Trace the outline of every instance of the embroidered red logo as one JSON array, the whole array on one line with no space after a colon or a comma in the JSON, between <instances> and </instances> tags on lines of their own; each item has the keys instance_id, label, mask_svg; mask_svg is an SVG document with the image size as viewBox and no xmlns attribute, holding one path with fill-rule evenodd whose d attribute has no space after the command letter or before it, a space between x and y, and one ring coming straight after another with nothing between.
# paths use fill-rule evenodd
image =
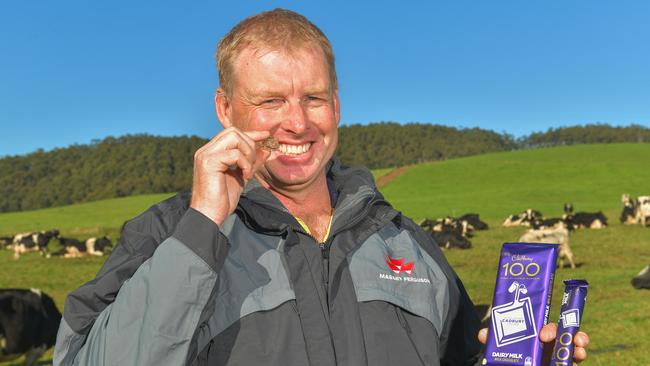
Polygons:
<instances>
[{"instance_id":1,"label":"embroidered red logo","mask_svg":"<svg viewBox=\"0 0 650 366\"><path fill-rule=\"evenodd\" d=\"M389 256L387 256L386 261L389 267L395 274L399 274L402 272L404 272L411 276L414 265L414 262L404 263L404 258L392 258Z\"/></svg>"}]
</instances>

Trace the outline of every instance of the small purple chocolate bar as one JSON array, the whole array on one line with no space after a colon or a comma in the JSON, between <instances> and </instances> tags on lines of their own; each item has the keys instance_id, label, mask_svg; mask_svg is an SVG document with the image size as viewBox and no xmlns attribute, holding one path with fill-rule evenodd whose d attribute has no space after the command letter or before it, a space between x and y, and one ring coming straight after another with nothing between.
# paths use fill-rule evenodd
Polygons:
<instances>
[{"instance_id":1,"label":"small purple chocolate bar","mask_svg":"<svg viewBox=\"0 0 650 366\"><path fill-rule=\"evenodd\" d=\"M540 366L542 357L542 345L539 339L539 331L547 323L550 309L552 290L559 245L553 244L523 243L504 243L502 247L492 307L491 322L482 365L505 365Z\"/></svg>"},{"instance_id":2,"label":"small purple chocolate bar","mask_svg":"<svg viewBox=\"0 0 650 366\"><path fill-rule=\"evenodd\" d=\"M586 299L588 284L587 280L564 280L565 288L560 311L560 319L558 323L558 334L552 356L551 365L556 366L566 365L571 366L573 363L573 355L574 349L573 338L578 331L580 327L584 306Z\"/></svg>"}]
</instances>

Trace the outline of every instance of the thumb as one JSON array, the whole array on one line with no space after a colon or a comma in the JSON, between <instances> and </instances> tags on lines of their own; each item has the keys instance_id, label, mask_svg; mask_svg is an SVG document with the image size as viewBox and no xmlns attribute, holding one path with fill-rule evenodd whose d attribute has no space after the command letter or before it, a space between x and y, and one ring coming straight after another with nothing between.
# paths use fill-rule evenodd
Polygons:
<instances>
[{"instance_id":1,"label":"thumb","mask_svg":"<svg viewBox=\"0 0 650 366\"><path fill-rule=\"evenodd\" d=\"M261 149L256 149L256 159L253 165L252 170L253 173L257 172L261 166L265 163L270 156L272 152L264 148L259 148Z\"/></svg>"},{"instance_id":2,"label":"thumb","mask_svg":"<svg viewBox=\"0 0 650 366\"><path fill-rule=\"evenodd\" d=\"M487 340L488 333L488 329L486 328L482 328L478 333L478 339L481 344L486 344Z\"/></svg>"}]
</instances>

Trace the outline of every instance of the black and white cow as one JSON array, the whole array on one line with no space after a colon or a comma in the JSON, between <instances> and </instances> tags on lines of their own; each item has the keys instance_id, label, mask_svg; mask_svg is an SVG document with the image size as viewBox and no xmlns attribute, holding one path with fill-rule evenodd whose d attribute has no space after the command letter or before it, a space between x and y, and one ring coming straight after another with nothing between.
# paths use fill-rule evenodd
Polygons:
<instances>
[{"instance_id":1,"label":"black and white cow","mask_svg":"<svg viewBox=\"0 0 650 366\"><path fill-rule=\"evenodd\" d=\"M429 219L425 219L421 221L420 225L425 231L430 232L455 232L462 236L467 237L465 238L472 236L472 230L473 230L467 222L461 222L454 218L450 217L446 217L433 220Z\"/></svg>"},{"instance_id":2,"label":"black and white cow","mask_svg":"<svg viewBox=\"0 0 650 366\"><path fill-rule=\"evenodd\" d=\"M650 289L650 265L648 265L632 279L631 283L634 288L639 289Z\"/></svg>"},{"instance_id":3,"label":"black and white cow","mask_svg":"<svg viewBox=\"0 0 650 366\"><path fill-rule=\"evenodd\" d=\"M468 238L471 233L469 225L466 221L460 222L453 218L448 217L446 218L434 220L426 219L420 222L420 226L431 235L435 242L442 248L450 249L453 248L467 249L471 247L471 243Z\"/></svg>"},{"instance_id":4,"label":"black and white cow","mask_svg":"<svg viewBox=\"0 0 650 366\"><path fill-rule=\"evenodd\" d=\"M445 249L450 249L454 248L463 249L467 249L471 248L471 244L470 240L455 231L432 231L430 234L438 246Z\"/></svg>"},{"instance_id":5,"label":"black and white cow","mask_svg":"<svg viewBox=\"0 0 650 366\"><path fill-rule=\"evenodd\" d=\"M608 225L607 217L604 215L602 211L599 211L594 213L582 212L577 213L571 217L570 221L572 225L576 228L580 228L599 229L606 228Z\"/></svg>"},{"instance_id":6,"label":"black and white cow","mask_svg":"<svg viewBox=\"0 0 650 366\"><path fill-rule=\"evenodd\" d=\"M503 222L502 226L506 227L519 226L531 226L534 221L539 220L544 218L541 212L530 208L519 214L514 214L507 217Z\"/></svg>"},{"instance_id":7,"label":"black and white cow","mask_svg":"<svg viewBox=\"0 0 650 366\"><path fill-rule=\"evenodd\" d=\"M34 289L0 289L0 362L15 359L25 354L25 366L37 365L37 361L44 352L55 344L57 332L61 318L61 314L56 307L51 297Z\"/></svg>"},{"instance_id":8,"label":"black and white cow","mask_svg":"<svg viewBox=\"0 0 650 366\"><path fill-rule=\"evenodd\" d=\"M51 230L49 231L31 232L21 233L14 236L13 241L12 248L14 252L14 259L19 259L20 255L25 253L39 251L41 255L49 258L50 256L48 249L48 245L51 239L59 236L59 230Z\"/></svg>"},{"instance_id":9,"label":"black and white cow","mask_svg":"<svg viewBox=\"0 0 650 366\"><path fill-rule=\"evenodd\" d=\"M489 227L488 224L480 220L480 215L475 213L468 213L466 214L461 216L456 219L459 221L465 221L475 230L488 230Z\"/></svg>"},{"instance_id":10,"label":"black and white cow","mask_svg":"<svg viewBox=\"0 0 650 366\"><path fill-rule=\"evenodd\" d=\"M620 218L621 223L626 224L640 224L644 226L650 226L650 196L640 196L632 200L628 194L624 194L622 198L622 202L624 206Z\"/></svg>"},{"instance_id":11,"label":"black and white cow","mask_svg":"<svg viewBox=\"0 0 650 366\"><path fill-rule=\"evenodd\" d=\"M65 258L74 258L86 256L102 256L106 250L108 248L112 246L112 241L106 236L98 238L94 237L88 239L83 242L77 239L71 238L59 238L59 241L63 249L56 254L62 256Z\"/></svg>"},{"instance_id":12,"label":"black and white cow","mask_svg":"<svg viewBox=\"0 0 650 366\"><path fill-rule=\"evenodd\" d=\"M573 205L569 203L565 203L565 213L564 217L566 221L570 223L575 229L585 228L594 229L599 229L606 228L608 224L606 216L600 211L591 213L587 212L581 212L573 213Z\"/></svg>"},{"instance_id":13,"label":"black and white cow","mask_svg":"<svg viewBox=\"0 0 650 366\"><path fill-rule=\"evenodd\" d=\"M623 207L619 220L623 224L637 224L637 210L636 201L630 198L629 194L623 194L621 200Z\"/></svg>"}]
</instances>

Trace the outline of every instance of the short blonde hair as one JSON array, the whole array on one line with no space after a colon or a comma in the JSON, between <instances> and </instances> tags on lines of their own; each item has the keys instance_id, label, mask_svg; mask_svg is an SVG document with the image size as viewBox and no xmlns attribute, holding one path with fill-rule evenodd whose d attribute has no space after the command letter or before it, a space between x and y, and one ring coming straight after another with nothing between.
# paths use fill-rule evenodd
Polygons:
<instances>
[{"instance_id":1,"label":"short blonde hair","mask_svg":"<svg viewBox=\"0 0 650 366\"><path fill-rule=\"evenodd\" d=\"M289 10L277 8L273 10L260 13L245 19L232 28L220 41L216 53L216 58L220 85L227 95L231 95L233 86L234 70L234 62L242 51L249 46L287 51L292 51L310 45L319 47L322 51L329 68L330 80L330 85L333 90L337 88L337 81L334 54L330 42L321 30L302 15Z\"/></svg>"}]
</instances>

